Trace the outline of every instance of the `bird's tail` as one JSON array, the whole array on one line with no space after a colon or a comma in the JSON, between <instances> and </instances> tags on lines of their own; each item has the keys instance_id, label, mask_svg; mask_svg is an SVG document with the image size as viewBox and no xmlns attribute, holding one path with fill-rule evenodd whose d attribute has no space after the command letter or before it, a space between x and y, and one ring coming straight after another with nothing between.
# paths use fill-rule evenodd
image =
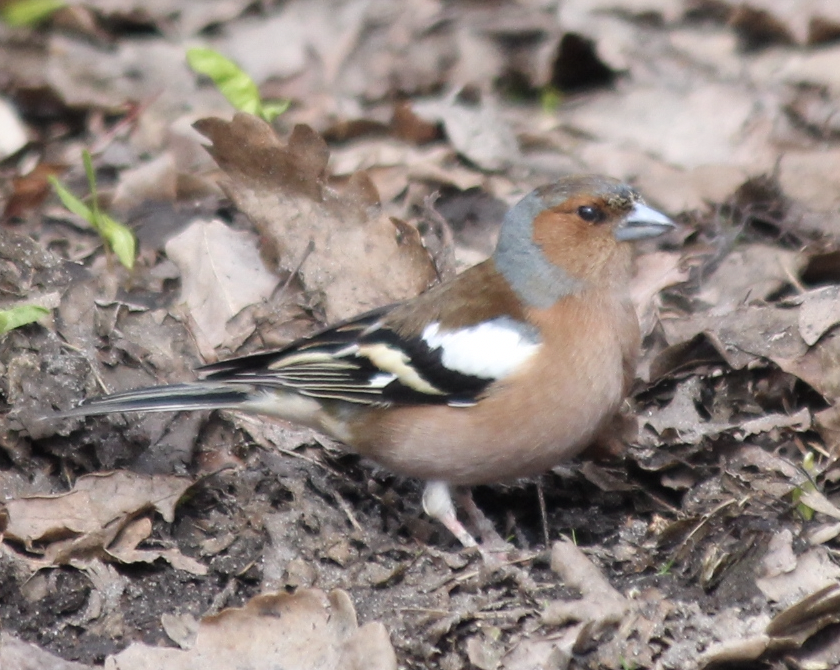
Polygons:
<instances>
[{"instance_id":1,"label":"bird's tail","mask_svg":"<svg viewBox=\"0 0 840 670\"><path fill-rule=\"evenodd\" d=\"M251 387L244 385L240 388L231 384L216 382L197 382L186 384L179 384L137 389L89 399L77 407L51 415L44 418L65 418L79 416L100 415L119 412L231 409L241 407L254 398L254 393Z\"/></svg>"}]
</instances>

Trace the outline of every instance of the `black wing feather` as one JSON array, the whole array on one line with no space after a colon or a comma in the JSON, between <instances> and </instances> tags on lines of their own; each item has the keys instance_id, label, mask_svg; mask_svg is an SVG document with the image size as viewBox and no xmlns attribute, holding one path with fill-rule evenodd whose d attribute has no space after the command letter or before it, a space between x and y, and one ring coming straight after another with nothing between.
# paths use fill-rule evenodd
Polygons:
<instances>
[{"instance_id":1,"label":"black wing feather","mask_svg":"<svg viewBox=\"0 0 840 670\"><path fill-rule=\"evenodd\" d=\"M310 397L373 405L428 404L453 404L461 406L473 404L494 380L457 372L443 365L441 349L432 349L419 337L405 338L380 323L392 307L384 307L327 328L297 341L282 349L232 359L202 367L205 381L252 385L258 387L290 389ZM403 354L407 365L414 369L436 392L432 393L414 386L397 376L389 383L382 383L382 375L391 374L357 349L379 344L394 352Z\"/></svg>"}]
</instances>

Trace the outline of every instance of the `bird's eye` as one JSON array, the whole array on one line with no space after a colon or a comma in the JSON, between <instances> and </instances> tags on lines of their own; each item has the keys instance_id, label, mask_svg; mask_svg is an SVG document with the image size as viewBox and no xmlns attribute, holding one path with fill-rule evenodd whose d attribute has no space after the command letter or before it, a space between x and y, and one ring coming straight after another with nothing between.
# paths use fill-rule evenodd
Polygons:
<instances>
[{"instance_id":1,"label":"bird's eye","mask_svg":"<svg viewBox=\"0 0 840 670\"><path fill-rule=\"evenodd\" d=\"M582 206L578 208L577 213L580 218L587 222L596 223L604 220L605 216L603 211L597 207L593 206Z\"/></svg>"}]
</instances>

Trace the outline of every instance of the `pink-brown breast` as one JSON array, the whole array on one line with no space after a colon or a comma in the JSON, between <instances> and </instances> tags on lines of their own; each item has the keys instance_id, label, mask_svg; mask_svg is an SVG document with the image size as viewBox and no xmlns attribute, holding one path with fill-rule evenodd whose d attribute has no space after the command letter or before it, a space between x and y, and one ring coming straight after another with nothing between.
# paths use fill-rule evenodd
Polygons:
<instances>
[{"instance_id":1,"label":"pink-brown breast","mask_svg":"<svg viewBox=\"0 0 840 670\"><path fill-rule=\"evenodd\" d=\"M422 406L379 409L374 420L349 421L350 446L396 473L426 479L441 479L457 485L476 485L538 474L581 452L607 420L614 415L626 393L638 353L639 335L636 314L628 300L615 299L613 291L588 291L562 299L561 304L547 310L529 310L528 317L544 336L541 348L522 370L490 387L485 397L472 407Z\"/></svg>"}]
</instances>

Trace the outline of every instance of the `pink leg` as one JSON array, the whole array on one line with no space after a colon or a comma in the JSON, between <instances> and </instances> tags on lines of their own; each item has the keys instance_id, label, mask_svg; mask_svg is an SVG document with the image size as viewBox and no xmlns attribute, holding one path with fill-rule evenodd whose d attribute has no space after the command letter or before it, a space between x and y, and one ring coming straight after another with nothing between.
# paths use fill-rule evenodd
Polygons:
<instances>
[{"instance_id":1,"label":"pink leg","mask_svg":"<svg viewBox=\"0 0 840 670\"><path fill-rule=\"evenodd\" d=\"M456 491L456 499L459 505L466 513L474 527L479 531L482 539L482 547L492 552L503 552L511 549L511 546L499 535L494 526L475 503L469 489L460 489Z\"/></svg>"},{"instance_id":2,"label":"pink leg","mask_svg":"<svg viewBox=\"0 0 840 670\"><path fill-rule=\"evenodd\" d=\"M458 520L448 484L442 481L429 481L426 485L422 500L424 509L427 514L441 523L460 541L463 546L468 548L477 546L477 542Z\"/></svg>"}]
</instances>

